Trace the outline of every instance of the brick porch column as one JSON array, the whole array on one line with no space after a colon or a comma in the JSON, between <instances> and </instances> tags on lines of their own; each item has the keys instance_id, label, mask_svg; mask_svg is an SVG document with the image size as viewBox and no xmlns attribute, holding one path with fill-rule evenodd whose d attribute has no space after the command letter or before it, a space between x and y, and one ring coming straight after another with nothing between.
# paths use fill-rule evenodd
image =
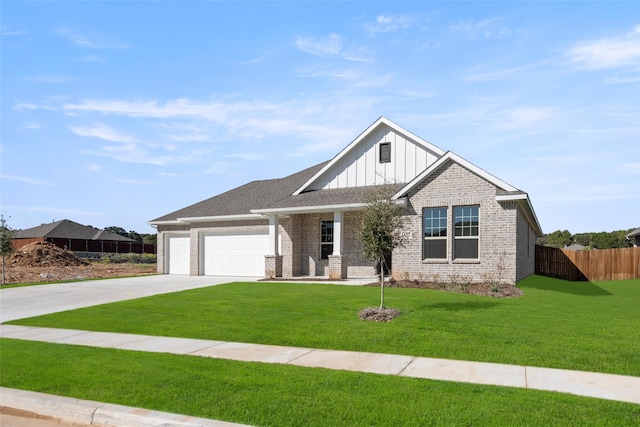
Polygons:
<instances>
[{"instance_id":1,"label":"brick porch column","mask_svg":"<svg viewBox=\"0 0 640 427\"><path fill-rule=\"evenodd\" d=\"M348 264L345 255L328 255L329 263L329 277L332 279L347 279L347 268Z\"/></svg>"},{"instance_id":2,"label":"brick porch column","mask_svg":"<svg viewBox=\"0 0 640 427\"><path fill-rule=\"evenodd\" d=\"M268 278L282 277L282 271L283 257L280 255L265 255L265 277Z\"/></svg>"}]
</instances>

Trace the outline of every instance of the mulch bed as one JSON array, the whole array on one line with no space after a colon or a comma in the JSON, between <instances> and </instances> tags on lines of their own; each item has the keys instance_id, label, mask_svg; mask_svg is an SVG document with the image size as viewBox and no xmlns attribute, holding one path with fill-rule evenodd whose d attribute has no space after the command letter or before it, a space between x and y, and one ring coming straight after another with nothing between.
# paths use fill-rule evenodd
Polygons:
<instances>
[{"instance_id":1,"label":"mulch bed","mask_svg":"<svg viewBox=\"0 0 640 427\"><path fill-rule=\"evenodd\" d=\"M388 322L392 320L400 315L400 310L393 308L385 308L387 307L380 308L373 307L369 308L365 308L359 312L359 319L380 322Z\"/></svg>"},{"instance_id":2,"label":"mulch bed","mask_svg":"<svg viewBox=\"0 0 640 427\"><path fill-rule=\"evenodd\" d=\"M425 281L413 280L400 280L390 279L385 282L385 287L396 288L414 288L427 289L470 294L498 298L508 298L519 297L523 295L522 290L513 285L504 283L467 283L463 284L447 283L437 283ZM367 286L380 286L380 282L368 284Z\"/></svg>"}]
</instances>

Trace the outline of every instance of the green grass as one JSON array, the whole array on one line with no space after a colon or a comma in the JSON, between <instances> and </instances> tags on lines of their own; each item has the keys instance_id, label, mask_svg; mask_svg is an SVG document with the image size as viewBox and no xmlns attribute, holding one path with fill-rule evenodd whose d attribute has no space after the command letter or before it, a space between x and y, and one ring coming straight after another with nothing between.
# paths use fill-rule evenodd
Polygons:
<instances>
[{"instance_id":1,"label":"green grass","mask_svg":"<svg viewBox=\"0 0 640 427\"><path fill-rule=\"evenodd\" d=\"M480 426L631 426L640 424L640 405L602 400L541 391L426 380L349 372L212 359L190 356L182 356L1 339L0 344L2 368L0 379L2 386L157 410L262 426Z\"/></svg>"},{"instance_id":2,"label":"green grass","mask_svg":"<svg viewBox=\"0 0 640 427\"><path fill-rule=\"evenodd\" d=\"M519 283L524 292L523 298L501 299L418 289L386 289L387 306L400 308L402 315L389 324L360 321L357 316L359 309L377 304L379 290L374 287L355 287L319 284L269 283L235 283L121 302L11 322L15 324L181 337L400 354L581 370L640 376L640 317L638 311L640 296L640 280L591 283L569 282L534 275Z\"/></svg>"}]
</instances>

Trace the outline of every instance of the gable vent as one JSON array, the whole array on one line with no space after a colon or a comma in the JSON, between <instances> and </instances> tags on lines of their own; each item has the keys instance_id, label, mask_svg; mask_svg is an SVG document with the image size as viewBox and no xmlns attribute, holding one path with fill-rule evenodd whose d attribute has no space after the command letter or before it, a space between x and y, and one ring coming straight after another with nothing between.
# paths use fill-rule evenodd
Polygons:
<instances>
[{"instance_id":1,"label":"gable vent","mask_svg":"<svg viewBox=\"0 0 640 427\"><path fill-rule=\"evenodd\" d=\"M383 142L379 144L379 162L382 163L387 163L391 162L391 143L389 142Z\"/></svg>"}]
</instances>

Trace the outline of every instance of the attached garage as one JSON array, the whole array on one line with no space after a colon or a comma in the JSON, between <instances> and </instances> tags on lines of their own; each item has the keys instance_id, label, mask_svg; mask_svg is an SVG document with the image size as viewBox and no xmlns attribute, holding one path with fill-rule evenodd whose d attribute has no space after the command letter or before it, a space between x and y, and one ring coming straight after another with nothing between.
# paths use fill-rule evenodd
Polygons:
<instances>
[{"instance_id":1,"label":"attached garage","mask_svg":"<svg viewBox=\"0 0 640 427\"><path fill-rule=\"evenodd\" d=\"M200 274L222 276L263 276L265 268L265 256L268 252L268 229L263 231L253 231L244 233L222 234L203 234L201 241L201 269Z\"/></svg>"},{"instance_id":2,"label":"attached garage","mask_svg":"<svg viewBox=\"0 0 640 427\"><path fill-rule=\"evenodd\" d=\"M165 257L165 272L169 274L183 274L188 275L190 272L190 239L189 235L167 235L165 243L165 252L168 256Z\"/></svg>"}]
</instances>

